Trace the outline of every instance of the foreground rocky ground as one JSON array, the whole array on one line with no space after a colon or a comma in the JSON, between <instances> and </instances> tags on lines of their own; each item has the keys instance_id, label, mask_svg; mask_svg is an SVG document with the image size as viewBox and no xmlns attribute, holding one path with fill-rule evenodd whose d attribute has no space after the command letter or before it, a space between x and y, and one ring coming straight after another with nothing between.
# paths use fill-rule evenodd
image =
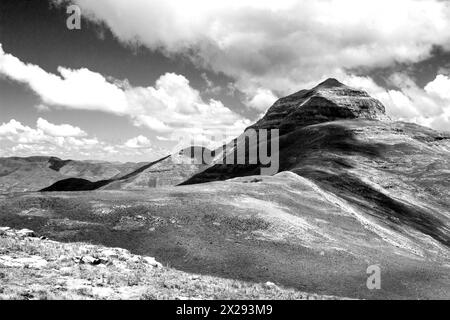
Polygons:
<instances>
[{"instance_id":1,"label":"foreground rocky ground","mask_svg":"<svg viewBox=\"0 0 450 320\"><path fill-rule=\"evenodd\" d=\"M181 272L159 263L154 258L135 255L124 249L118 248L110 248L83 243L64 244L41 237L29 229L16 230L5 227L0 227L0 299L159 299L328 299L337 299L333 297L305 293L294 290L282 288L270 282L259 284Z\"/></svg>"}]
</instances>

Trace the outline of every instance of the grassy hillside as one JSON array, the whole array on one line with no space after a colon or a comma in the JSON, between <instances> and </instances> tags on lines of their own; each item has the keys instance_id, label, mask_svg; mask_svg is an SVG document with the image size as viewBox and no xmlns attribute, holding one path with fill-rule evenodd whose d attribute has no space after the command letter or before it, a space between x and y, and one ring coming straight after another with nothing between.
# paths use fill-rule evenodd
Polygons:
<instances>
[{"instance_id":1,"label":"grassy hillside","mask_svg":"<svg viewBox=\"0 0 450 320\"><path fill-rule=\"evenodd\" d=\"M31 194L18 196L2 196L0 208L0 224L18 228L28 227L50 238L64 242L86 242L113 247L125 248L135 254L152 256L161 262L182 271L243 281L262 283L269 281L281 286L322 295L333 295L357 298L449 298L450 266L448 247L442 242L417 229L415 225L377 215L324 189L312 181L286 171L274 177L250 177L221 182L179 187L160 188L149 191L105 191L78 193ZM367 266L379 264L382 271L382 289L371 291L366 288Z\"/></svg>"}]
</instances>

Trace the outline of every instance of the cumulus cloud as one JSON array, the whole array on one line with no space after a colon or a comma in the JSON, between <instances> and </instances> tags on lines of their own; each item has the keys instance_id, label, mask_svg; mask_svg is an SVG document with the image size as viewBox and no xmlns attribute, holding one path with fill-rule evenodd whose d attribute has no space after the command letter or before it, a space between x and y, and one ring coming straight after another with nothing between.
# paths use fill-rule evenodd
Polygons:
<instances>
[{"instance_id":1,"label":"cumulus cloud","mask_svg":"<svg viewBox=\"0 0 450 320\"><path fill-rule=\"evenodd\" d=\"M37 128L46 134L56 137L80 137L88 135L82 130L79 127L75 127L71 125L67 124L55 125L40 117L37 121Z\"/></svg>"},{"instance_id":2,"label":"cumulus cloud","mask_svg":"<svg viewBox=\"0 0 450 320\"><path fill-rule=\"evenodd\" d=\"M272 91L265 89L260 88L258 89L257 89L253 96L250 100L248 100L246 104L250 107L260 111L266 111L278 98L274 95Z\"/></svg>"},{"instance_id":3,"label":"cumulus cloud","mask_svg":"<svg viewBox=\"0 0 450 320\"><path fill-rule=\"evenodd\" d=\"M203 100L198 90L191 87L189 81L184 76L171 73L164 74L157 80L154 86L144 87L133 87L125 80L121 81L116 79L108 80L101 74L85 69L74 70L62 67L58 68L59 75L48 73L37 65L27 64L10 54L5 53L0 44L0 73L18 82L26 84L40 97L47 107L53 107L83 110L96 110L128 117L137 126L143 126L160 133L187 132L194 128L207 131L214 130L218 131L226 129L238 133L247 125L248 121L226 107L219 101L212 99L208 101ZM77 128L50 128L46 125L46 129L60 133L61 130L70 131L72 135Z\"/></svg>"},{"instance_id":4,"label":"cumulus cloud","mask_svg":"<svg viewBox=\"0 0 450 320\"><path fill-rule=\"evenodd\" d=\"M303 88L311 87L327 77L364 82L376 93L383 98L393 116L411 121L418 119L430 119L421 123L434 123L433 118L442 117L446 104L441 87L446 85L445 78L438 78L426 88L409 87L405 82L399 90L388 91L373 84L370 78L355 77L349 69L385 67L398 63L414 63L428 58L434 45L450 50L450 2L437 0L380 0L376 1L342 0L281 0L277 1L243 0L218 1L200 0L185 1L175 0L137 0L130 2L118 0L70 0L82 8L84 16L93 21L106 25L124 44L139 43L153 50L159 50L168 55L183 54L191 58L193 62L214 72L222 72L236 80L232 87L245 93L247 99L243 102L261 112L274 97L270 92L276 92L279 96L288 94ZM151 127L165 128L151 118L137 123L149 123ZM68 2L63 0L53 0L58 3Z\"/></svg>"},{"instance_id":5,"label":"cumulus cloud","mask_svg":"<svg viewBox=\"0 0 450 320\"><path fill-rule=\"evenodd\" d=\"M352 86L366 90L373 96L381 101L386 107L386 111L393 119L411 122L415 122L422 125L431 127L439 130L450 131L450 78L440 74L423 88L418 87L412 79L407 75L399 73L393 75L388 79L391 85L395 86L400 89L394 90L395 89L387 90L379 86L370 77L364 77L348 76L345 81Z\"/></svg>"},{"instance_id":6,"label":"cumulus cloud","mask_svg":"<svg viewBox=\"0 0 450 320\"><path fill-rule=\"evenodd\" d=\"M144 149L149 148L151 147L151 143L149 139L146 137L141 135L127 141L125 144L125 146L133 149Z\"/></svg>"},{"instance_id":7,"label":"cumulus cloud","mask_svg":"<svg viewBox=\"0 0 450 320\"><path fill-rule=\"evenodd\" d=\"M431 95L435 96L437 98L441 98L439 99L450 101L450 80L449 76L447 76L439 74L432 82L428 83L425 87L425 91Z\"/></svg>"},{"instance_id":8,"label":"cumulus cloud","mask_svg":"<svg viewBox=\"0 0 450 320\"><path fill-rule=\"evenodd\" d=\"M349 0L324 0L320 1L300 0L281 0L277 1L243 0L218 1L200 0L185 1L175 0L136 0L129 2L118 0L71 0L82 8L84 15L94 21L105 23L123 43L138 42L152 49L161 50L167 54L183 53L191 57L194 61L215 71L222 72L236 79L241 91L253 86L277 91L285 94L297 89L302 85L326 76L335 76L343 71L362 66L367 67L386 66L396 62L415 62L429 56L432 46L437 45L450 49L450 7L448 1L432 0L385 0L371 1ZM53 0L60 3L65 1Z\"/></svg>"},{"instance_id":9,"label":"cumulus cloud","mask_svg":"<svg viewBox=\"0 0 450 320\"><path fill-rule=\"evenodd\" d=\"M0 125L0 156L26 156L35 155L56 156L67 159L96 159L110 161L114 158L114 161L151 161L160 158L169 152L159 148L152 148L150 141L146 137L140 136L133 138L122 144L113 144L100 140L95 137L90 137L82 130L78 128L67 124L59 125L53 124L44 119L38 118L35 128L25 125L14 119Z\"/></svg>"},{"instance_id":10,"label":"cumulus cloud","mask_svg":"<svg viewBox=\"0 0 450 320\"><path fill-rule=\"evenodd\" d=\"M102 75L92 72L87 69L72 70L67 68L59 67L58 69L59 75L48 73L38 66L24 63L12 55L4 52L0 43L0 73L7 76L16 81L27 85L40 96L43 102L48 106L60 106L74 109L95 110L99 110L111 112L118 114L126 114L128 106L124 92L114 85L108 82Z\"/></svg>"},{"instance_id":11,"label":"cumulus cloud","mask_svg":"<svg viewBox=\"0 0 450 320\"><path fill-rule=\"evenodd\" d=\"M86 133L80 129L67 124L57 125L51 123L44 119L39 118L36 124L36 128L29 127L14 119L0 125L0 141L7 141L21 145L24 149L26 144L30 149L34 145L59 147L67 149L78 148L90 148L100 143L96 138L79 138L86 136Z\"/></svg>"}]
</instances>

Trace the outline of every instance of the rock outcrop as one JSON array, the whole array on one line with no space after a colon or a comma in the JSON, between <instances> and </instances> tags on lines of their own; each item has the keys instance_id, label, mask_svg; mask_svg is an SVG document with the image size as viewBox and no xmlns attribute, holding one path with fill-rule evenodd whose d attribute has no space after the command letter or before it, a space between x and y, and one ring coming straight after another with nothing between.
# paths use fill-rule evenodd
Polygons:
<instances>
[{"instance_id":1,"label":"rock outcrop","mask_svg":"<svg viewBox=\"0 0 450 320\"><path fill-rule=\"evenodd\" d=\"M360 119L387 120L388 118L385 113L385 108L381 102L371 97L367 92L346 86L335 79L330 78L310 90L303 90L278 100L267 112L265 116L250 128L259 129L280 129L282 134L289 132L297 128L318 123L347 119Z\"/></svg>"}]
</instances>

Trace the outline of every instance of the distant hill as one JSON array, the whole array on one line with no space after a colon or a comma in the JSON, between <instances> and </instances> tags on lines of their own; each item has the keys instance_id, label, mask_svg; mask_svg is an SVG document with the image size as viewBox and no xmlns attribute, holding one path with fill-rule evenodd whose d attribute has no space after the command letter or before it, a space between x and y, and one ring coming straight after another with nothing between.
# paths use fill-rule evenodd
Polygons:
<instances>
[{"instance_id":1,"label":"distant hill","mask_svg":"<svg viewBox=\"0 0 450 320\"><path fill-rule=\"evenodd\" d=\"M150 163L142 164L134 170L123 175L120 175L107 179L100 180L96 179L71 178L58 181L47 187L42 189L42 191L88 191L100 189L107 190L138 190L166 186L175 186L185 181L206 168L207 166L201 163L201 159L196 159L196 161L190 161L201 151L202 153L205 148L199 147L192 147L181 150L177 155L170 155Z\"/></svg>"},{"instance_id":2,"label":"distant hill","mask_svg":"<svg viewBox=\"0 0 450 320\"><path fill-rule=\"evenodd\" d=\"M25 158L13 157L8 158L0 158L0 193L35 191L40 190L58 181L69 178L76 178L96 181L99 180L110 179L130 173L143 164L129 163L124 164L118 163L64 160L54 157L29 157Z\"/></svg>"}]
</instances>

